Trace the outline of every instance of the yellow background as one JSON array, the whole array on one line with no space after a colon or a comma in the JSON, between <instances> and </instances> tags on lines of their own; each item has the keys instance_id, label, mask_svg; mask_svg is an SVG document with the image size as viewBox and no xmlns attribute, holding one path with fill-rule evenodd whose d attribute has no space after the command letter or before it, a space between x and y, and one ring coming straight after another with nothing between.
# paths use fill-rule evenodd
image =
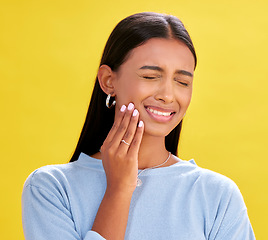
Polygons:
<instances>
[{"instance_id":1,"label":"yellow background","mask_svg":"<svg viewBox=\"0 0 268 240\"><path fill-rule=\"evenodd\" d=\"M268 5L266 1L257 0L253 1L178 0L92 1L78 0L74 1L62 0L9 0L0 2L0 75L1 133L0 213L1 239L10 240L23 239L20 201L23 184L27 176L35 169L43 165L68 162L77 141L85 116L94 78L103 48L109 34L117 22L128 15L142 11L155 11L176 15L184 22L191 35L195 45L198 57L198 65L195 74L193 99L185 119L180 150L180 157L186 159L194 158L200 166L225 174L236 182L243 194L257 239L267 239L268 194L267 153L268 118L267 107L268 66L267 68L268 44Z\"/></svg>"}]
</instances>

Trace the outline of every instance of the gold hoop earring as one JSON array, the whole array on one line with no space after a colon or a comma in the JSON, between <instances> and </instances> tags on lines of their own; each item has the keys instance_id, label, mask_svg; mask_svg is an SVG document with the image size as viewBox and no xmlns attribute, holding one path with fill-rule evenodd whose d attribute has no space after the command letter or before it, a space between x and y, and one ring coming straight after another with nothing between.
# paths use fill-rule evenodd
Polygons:
<instances>
[{"instance_id":1,"label":"gold hoop earring","mask_svg":"<svg viewBox=\"0 0 268 240\"><path fill-rule=\"evenodd\" d=\"M106 99L106 107L110 109L111 108L114 106L115 106L116 102L115 100L113 101L111 105L110 105L109 101L110 103L111 94L108 94L108 95Z\"/></svg>"}]
</instances>

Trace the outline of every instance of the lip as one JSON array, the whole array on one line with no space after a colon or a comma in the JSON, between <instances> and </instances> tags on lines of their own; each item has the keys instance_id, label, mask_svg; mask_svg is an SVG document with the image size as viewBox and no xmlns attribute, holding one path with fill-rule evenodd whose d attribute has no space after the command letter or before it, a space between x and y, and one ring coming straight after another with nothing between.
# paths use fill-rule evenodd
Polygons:
<instances>
[{"instance_id":1,"label":"lip","mask_svg":"<svg viewBox=\"0 0 268 240\"><path fill-rule=\"evenodd\" d=\"M173 118L175 111L171 109L166 109L154 106L145 106L145 108L149 116L154 120L158 122L160 122L164 123L169 121ZM155 110L160 112L167 113L171 113L171 114L167 116L161 115L159 115L150 111L149 109Z\"/></svg>"}]
</instances>

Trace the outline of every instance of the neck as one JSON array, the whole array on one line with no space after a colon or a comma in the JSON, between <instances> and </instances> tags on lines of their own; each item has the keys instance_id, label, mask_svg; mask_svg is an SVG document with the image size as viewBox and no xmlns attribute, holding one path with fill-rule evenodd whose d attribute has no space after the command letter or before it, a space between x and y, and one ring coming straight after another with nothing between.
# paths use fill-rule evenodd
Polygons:
<instances>
[{"instance_id":1,"label":"neck","mask_svg":"<svg viewBox=\"0 0 268 240\"><path fill-rule=\"evenodd\" d=\"M165 147L165 138L163 137L157 137L144 134L140 147L139 151L138 162L138 168L140 169L144 169L153 167L158 165L162 163L167 159L169 154ZM175 163L177 162L177 159L175 158L171 155L170 160L169 158L168 162L161 166L161 167L165 167ZM101 159L101 154L102 153L98 152L97 153L92 155L92 157L99 159Z\"/></svg>"},{"instance_id":2,"label":"neck","mask_svg":"<svg viewBox=\"0 0 268 240\"><path fill-rule=\"evenodd\" d=\"M150 168L148 167L153 167L162 163L166 160L168 156L168 152L165 147L165 138L163 137L157 137L144 134L140 147L138 159L138 168L141 169ZM167 164L163 165L164 166Z\"/></svg>"}]
</instances>

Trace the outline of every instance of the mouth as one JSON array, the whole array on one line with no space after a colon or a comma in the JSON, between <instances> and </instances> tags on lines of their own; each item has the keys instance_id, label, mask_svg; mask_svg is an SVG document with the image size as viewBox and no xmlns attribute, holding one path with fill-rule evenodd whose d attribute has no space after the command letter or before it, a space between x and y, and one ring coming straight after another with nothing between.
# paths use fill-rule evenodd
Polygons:
<instances>
[{"instance_id":1,"label":"mouth","mask_svg":"<svg viewBox=\"0 0 268 240\"><path fill-rule=\"evenodd\" d=\"M145 106L145 108L150 117L159 122L165 122L170 121L173 116L175 113L174 111L167 109L163 109L156 107L149 106Z\"/></svg>"}]
</instances>

